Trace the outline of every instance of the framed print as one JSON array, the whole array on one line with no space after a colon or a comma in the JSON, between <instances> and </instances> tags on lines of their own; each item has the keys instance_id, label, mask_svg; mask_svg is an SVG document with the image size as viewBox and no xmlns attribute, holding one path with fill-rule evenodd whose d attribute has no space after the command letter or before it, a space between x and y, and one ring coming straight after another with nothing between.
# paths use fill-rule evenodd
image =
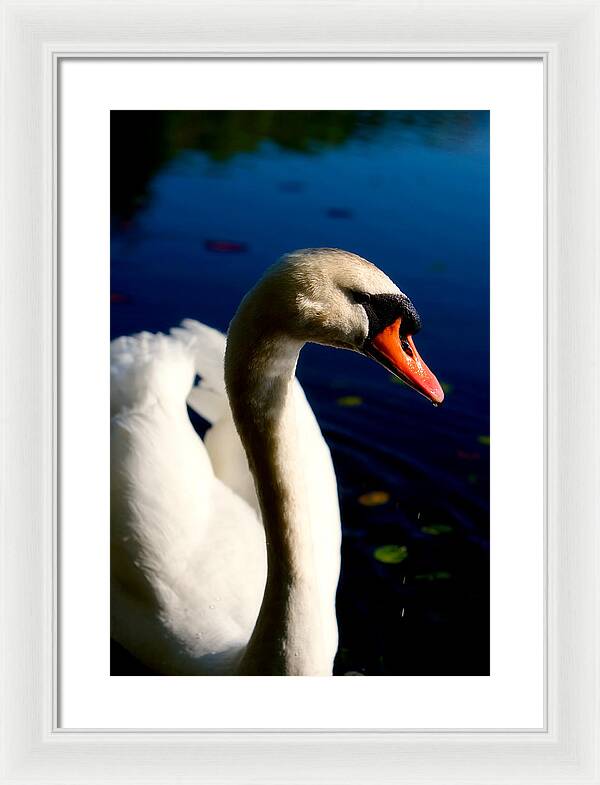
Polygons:
<instances>
[{"instance_id":1,"label":"framed print","mask_svg":"<svg viewBox=\"0 0 600 785\"><path fill-rule=\"evenodd\" d=\"M598 578L596 472L598 458L596 274L599 173L595 103L599 24L597 3L527 4L518 11L498 1L475 9L454 2L424 8L322 5L313 18L298 4L216 6L7 4L3 9L3 336L5 344L3 486L3 777L7 782L126 781L430 782L598 782L597 647Z\"/></svg>"},{"instance_id":2,"label":"framed print","mask_svg":"<svg viewBox=\"0 0 600 785\"><path fill-rule=\"evenodd\" d=\"M311 727L317 694L346 692L337 679L227 684L214 676L244 674L246 666L234 659L248 640L219 642L231 621L229 602L255 603L245 634L268 627L254 644L260 648L299 635L291 661L256 665L256 675L378 675L354 711L337 697L320 710L320 725L339 728L544 727L542 427L543 155L543 63L537 60L506 63L393 61L163 61L61 64L62 206L64 280L69 291L108 289L107 268L102 262L108 167L99 155L91 162L80 138L98 150L109 149L101 130L110 100L111 198L111 380L97 378L94 389L111 398L111 508L108 513L101 422L95 436L75 426L85 414L64 419L61 482L61 625L58 717L61 726L271 727L273 716L286 729ZM327 627L295 633L270 607L257 618L264 584L250 596L234 589L237 574L247 582L265 564L240 529L229 545L221 512L217 514L218 550L220 589L211 589L195 576L183 589L175 578L166 605L154 606L133 589L140 570L159 596L174 556L155 568L155 536L164 543L163 523L149 531L135 512L145 496L145 472L156 464L144 443L146 405L130 402L132 371L160 337L145 330L150 325L189 347L194 372L210 386L184 391L218 483L208 510L220 509L232 491L255 510L258 506L226 401L221 334L252 282L263 275L269 293L260 310L279 325L287 311L281 292L291 286L304 305L286 321L312 345L301 350L296 372L312 412L296 402L296 417L318 420L320 429L294 459L284 441L286 478L297 469L307 493L319 496L310 548L336 590L337 642L322 660L301 664ZM423 401L391 384L397 377L359 362L353 353L331 351L355 339L325 336L322 317L308 316L326 300L349 330L356 317L323 291L324 281L357 299L369 296L367 312L373 325L398 294L384 273L370 272L360 257L376 260L410 294L403 320L424 320L414 346L427 337L426 319L440 319L436 341L420 350L434 368L447 357L441 394L435 377L400 377L423 393ZM64 291L64 411L75 412L90 400L79 382L97 374L91 362L108 342L106 296L95 304ZM220 693L209 705L228 707L227 689L242 690L246 697L235 716L202 712L200 698L182 715L178 690ZM106 559L84 560L88 580L81 579L82 553L108 554L106 518L111 517L111 662L107 645ZM528 381L529 399L508 405L498 361ZM211 573L194 525L188 545L200 560L185 567L194 576ZM502 619L522 628L522 653L516 670ZM525 527L500 502L505 482L513 488L528 522ZM515 540L521 543L508 588L499 561ZM88 320L87 342L98 343L83 374L78 325ZM175 454L148 487L172 498L166 479ZM299 545L289 546L301 572L311 570L311 557ZM80 461L91 439L99 445L91 473ZM524 319L506 324L502 305L508 298ZM198 101L192 86L202 80L219 87ZM264 271L290 247L293 254L270 275ZM141 90L141 70L149 68L152 97ZM522 366L502 352L519 341ZM90 246L98 249L98 261L82 265L80 260ZM246 368L251 346L228 358ZM333 463L337 492L320 480ZM83 509L98 515L84 530L78 523ZM139 189L149 149L152 179ZM255 393L249 390L240 403L243 421ZM254 416L279 421L265 402ZM263 446L254 458L260 472L270 448ZM181 683L137 677L159 675L180 676ZM295 251L297 246L335 246L338 250ZM236 541L246 542L242 563L236 566ZM103 619L82 636L82 619ZM341 520L331 511L331 493L339 497ZM404 710L388 700L385 695L404 694ZM322 606L327 619L334 608L332 596ZM509 186L519 176L521 202ZM443 414L429 405L445 396ZM427 249L431 220L436 224L435 238ZM513 136L519 115L519 157ZM181 548L181 532L166 538ZM306 473L313 460L319 468L316 477ZM267 489L283 485L268 474ZM489 245L490 232L507 246ZM332 459L320 457L323 438ZM99 186L83 200L89 181ZM145 205L127 205L127 193ZM524 417L503 418L520 407ZM171 150L163 163L155 151ZM276 238L272 217L283 227Z\"/></svg>"}]
</instances>

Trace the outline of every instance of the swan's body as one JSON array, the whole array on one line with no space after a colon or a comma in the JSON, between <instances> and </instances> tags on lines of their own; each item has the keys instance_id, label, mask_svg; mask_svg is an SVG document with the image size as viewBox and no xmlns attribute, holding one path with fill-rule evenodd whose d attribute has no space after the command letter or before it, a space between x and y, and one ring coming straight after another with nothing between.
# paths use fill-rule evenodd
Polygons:
<instances>
[{"instance_id":1,"label":"swan's body","mask_svg":"<svg viewBox=\"0 0 600 785\"><path fill-rule=\"evenodd\" d=\"M413 317L404 295L378 269L358 257L326 248L290 255L271 270L243 301L230 328L223 376L225 337L210 328L190 320L167 336L142 334L113 341L111 357L111 509L112 637L154 671L167 674L256 674L331 675L337 644L335 593L339 576L341 531L335 477L329 451L294 373L299 352L306 339L367 352L374 323L396 298L408 324ZM190 424L186 402L213 425L202 442ZM378 298L377 315L359 299L365 291ZM384 344L376 359L389 363ZM436 401L442 393L427 388L426 394ZM202 377L199 385L192 386L197 373Z\"/></svg>"}]
</instances>

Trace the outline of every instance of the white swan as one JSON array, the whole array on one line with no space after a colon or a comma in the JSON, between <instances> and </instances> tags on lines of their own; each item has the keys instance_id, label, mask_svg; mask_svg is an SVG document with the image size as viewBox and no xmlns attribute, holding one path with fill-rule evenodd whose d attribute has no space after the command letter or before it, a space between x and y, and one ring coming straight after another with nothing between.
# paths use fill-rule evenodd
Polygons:
<instances>
[{"instance_id":1,"label":"white swan","mask_svg":"<svg viewBox=\"0 0 600 785\"><path fill-rule=\"evenodd\" d=\"M339 575L341 530L335 477L329 451L294 373L299 352L306 341L357 351L375 359L438 405L444 395L435 377L419 357L411 337L421 323L409 299L378 268L358 256L335 249L309 249L288 254L269 270L242 302L229 328L226 351L224 335L190 320L167 336L146 334L116 339L111 348L111 633L118 642L154 671L166 674L331 675L337 644L335 594ZM202 443L187 416L186 401L213 424ZM192 387L197 372L203 379Z\"/></svg>"}]
</instances>

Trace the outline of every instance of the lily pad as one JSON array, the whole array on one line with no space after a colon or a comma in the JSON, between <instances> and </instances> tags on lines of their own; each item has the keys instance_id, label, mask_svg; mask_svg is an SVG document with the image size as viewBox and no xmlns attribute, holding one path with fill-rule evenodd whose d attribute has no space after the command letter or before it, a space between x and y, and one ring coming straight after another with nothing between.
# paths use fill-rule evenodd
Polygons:
<instances>
[{"instance_id":1,"label":"lily pad","mask_svg":"<svg viewBox=\"0 0 600 785\"><path fill-rule=\"evenodd\" d=\"M480 459L480 453L475 451L469 451L457 450L457 457L462 460L469 461L475 461Z\"/></svg>"},{"instance_id":2,"label":"lily pad","mask_svg":"<svg viewBox=\"0 0 600 785\"><path fill-rule=\"evenodd\" d=\"M280 182L279 185L279 189L284 192L291 193L298 193L302 191L304 187L304 183L300 181L292 180Z\"/></svg>"},{"instance_id":3,"label":"lily pad","mask_svg":"<svg viewBox=\"0 0 600 785\"><path fill-rule=\"evenodd\" d=\"M435 262L431 264L429 269L433 272L443 272L447 269L447 265L443 262Z\"/></svg>"},{"instance_id":4,"label":"lily pad","mask_svg":"<svg viewBox=\"0 0 600 785\"><path fill-rule=\"evenodd\" d=\"M343 396L337 399L337 404L344 407L355 407L361 405L363 401L362 397L355 395L346 395L348 396Z\"/></svg>"},{"instance_id":5,"label":"lily pad","mask_svg":"<svg viewBox=\"0 0 600 785\"><path fill-rule=\"evenodd\" d=\"M419 574L415 576L415 580L425 580L429 581L442 580L446 580L451 578L451 574L445 571L434 571L429 573Z\"/></svg>"},{"instance_id":6,"label":"lily pad","mask_svg":"<svg viewBox=\"0 0 600 785\"><path fill-rule=\"evenodd\" d=\"M385 491L377 490L360 495L358 499L359 504L369 507L383 505L390 501L390 494Z\"/></svg>"},{"instance_id":7,"label":"lily pad","mask_svg":"<svg viewBox=\"0 0 600 785\"><path fill-rule=\"evenodd\" d=\"M373 555L375 559L383 563L390 564L398 564L405 560L408 556L407 547L394 544L390 544L386 545L380 546L374 550Z\"/></svg>"},{"instance_id":8,"label":"lily pad","mask_svg":"<svg viewBox=\"0 0 600 785\"><path fill-rule=\"evenodd\" d=\"M330 207L327 211L327 216L331 218L338 219L351 219L353 214L351 209L340 207Z\"/></svg>"},{"instance_id":9,"label":"lily pad","mask_svg":"<svg viewBox=\"0 0 600 785\"><path fill-rule=\"evenodd\" d=\"M421 531L426 534L434 535L438 535L453 532L453 527L447 524L440 524L435 524L425 525L421 527Z\"/></svg>"},{"instance_id":10,"label":"lily pad","mask_svg":"<svg viewBox=\"0 0 600 785\"><path fill-rule=\"evenodd\" d=\"M248 247L247 243L230 240L220 239L206 239L204 245L205 249L210 252L227 254L228 253L243 253L247 251Z\"/></svg>"},{"instance_id":11,"label":"lily pad","mask_svg":"<svg viewBox=\"0 0 600 785\"><path fill-rule=\"evenodd\" d=\"M110 304L125 304L130 302L130 299L128 295L118 292L110 292Z\"/></svg>"}]
</instances>

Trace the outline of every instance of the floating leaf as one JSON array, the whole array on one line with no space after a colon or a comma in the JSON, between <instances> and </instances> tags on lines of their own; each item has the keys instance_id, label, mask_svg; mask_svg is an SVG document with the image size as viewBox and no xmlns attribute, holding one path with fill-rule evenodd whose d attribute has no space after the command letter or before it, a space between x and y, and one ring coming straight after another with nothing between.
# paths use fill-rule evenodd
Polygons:
<instances>
[{"instance_id":1,"label":"floating leaf","mask_svg":"<svg viewBox=\"0 0 600 785\"><path fill-rule=\"evenodd\" d=\"M346 377L333 377L328 380L329 387L333 389L347 389L353 380L350 380Z\"/></svg>"},{"instance_id":2,"label":"floating leaf","mask_svg":"<svg viewBox=\"0 0 600 785\"><path fill-rule=\"evenodd\" d=\"M344 407L355 407L361 405L363 401L362 397L355 395L346 395L348 396L343 396L337 399L337 404Z\"/></svg>"},{"instance_id":3,"label":"floating leaf","mask_svg":"<svg viewBox=\"0 0 600 785\"><path fill-rule=\"evenodd\" d=\"M444 272L446 269L446 264L442 262L435 262L430 265L430 270L433 272Z\"/></svg>"},{"instance_id":4,"label":"floating leaf","mask_svg":"<svg viewBox=\"0 0 600 785\"><path fill-rule=\"evenodd\" d=\"M488 446L490 445L490 436L488 435L480 435L477 440L480 444Z\"/></svg>"},{"instance_id":5,"label":"floating leaf","mask_svg":"<svg viewBox=\"0 0 600 785\"><path fill-rule=\"evenodd\" d=\"M227 240L221 240L207 239L204 244L207 251L218 253L242 253L247 251L248 248L247 243Z\"/></svg>"},{"instance_id":6,"label":"floating leaf","mask_svg":"<svg viewBox=\"0 0 600 785\"><path fill-rule=\"evenodd\" d=\"M448 395L452 393L454 389L454 385L450 383L442 381L440 384L445 395Z\"/></svg>"},{"instance_id":7,"label":"floating leaf","mask_svg":"<svg viewBox=\"0 0 600 785\"><path fill-rule=\"evenodd\" d=\"M363 494L358 497L358 501L361 505L369 507L382 505L387 503L390 499L390 495L387 491L373 491Z\"/></svg>"},{"instance_id":8,"label":"floating leaf","mask_svg":"<svg viewBox=\"0 0 600 785\"><path fill-rule=\"evenodd\" d=\"M393 544L390 544L377 547L373 553L375 559L383 563L390 564L397 564L403 561L407 558L407 547Z\"/></svg>"},{"instance_id":9,"label":"floating leaf","mask_svg":"<svg viewBox=\"0 0 600 785\"><path fill-rule=\"evenodd\" d=\"M118 292L110 292L110 304L125 304L130 302L130 299L128 295Z\"/></svg>"},{"instance_id":10,"label":"floating leaf","mask_svg":"<svg viewBox=\"0 0 600 785\"><path fill-rule=\"evenodd\" d=\"M415 576L415 580L425 580L429 581L442 580L446 580L451 578L451 574L445 571L435 571L430 573L420 574Z\"/></svg>"},{"instance_id":11,"label":"floating leaf","mask_svg":"<svg viewBox=\"0 0 600 785\"><path fill-rule=\"evenodd\" d=\"M421 531L426 534L435 535L443 534L452 532L453 530L452 526L445 524L432 524L430 525L426 525L421 527Z\"/></svg>"},{"instance_id":12,"label":"floating leaf","mask_svg":"<svg viewBox=\"0 0 600 785\"><path fill-rule=\"evenodd\" d=\"M348 219L352 218L352 210L347 208L337 207L331 207L327 209L327 216L331 218L338 219Z\"/></svg>"},{"instance_id":13,"label":"floating leaf","mask_svg":"<svg viewBox=\"0 0 600 785\"><path fill-rule=\"evenodd\" d=\"M298 193L302 191L305 185L300 181L291 180L289 181L284 181L279 184L279 189L284 192L291 193Z\"/></svg>"},{"instance_id":14,"label":"floating leaf","mask_svg":"<svg viewBox=\"0 0 600 785\"><path fill-rule=\"evenodd\" d=\"M480 460L480 452L470 452L461 450L457 450L457 457L462 460L471 461Z\"/></svg>"}]
</instances>

